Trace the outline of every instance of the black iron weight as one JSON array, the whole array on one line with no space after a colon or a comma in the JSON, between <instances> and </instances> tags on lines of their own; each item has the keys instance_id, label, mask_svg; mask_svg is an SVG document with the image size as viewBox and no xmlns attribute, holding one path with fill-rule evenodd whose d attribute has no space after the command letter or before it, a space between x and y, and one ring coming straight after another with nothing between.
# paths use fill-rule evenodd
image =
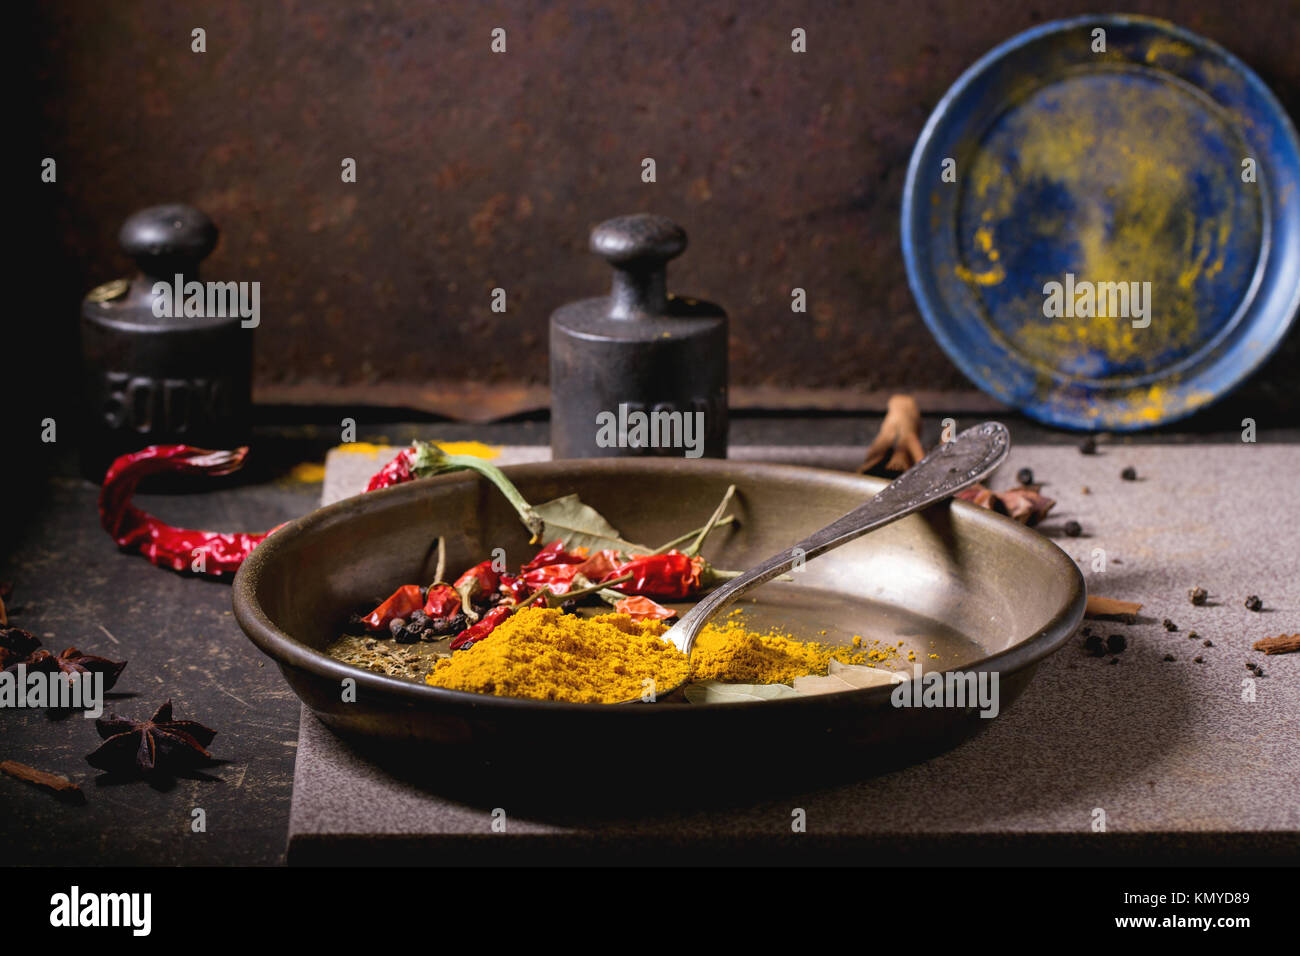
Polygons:
<instances>
[{"instance_id":1,"label":"black iron weight","mask_svg":"<svg viewBox=\"0 0 1300 956\"><path fill-rule=\"evenodd\" d=\"M667 294L666 263L686 249L687 236L679 226L660 215L637 214L607 220L593 229L589 246L615 269L610 295L567 304L552 314L550 327L551 441L553 458L655 455L673 457L725 457L727 448L727 316L718 305Z\"/></svg>"},{"instance_id":2,"label":"black iron weight","mask_svg":"<svg viewBox=\"0 0 1300 956\"><path fill-rule=\"evenodd\" d=\"M86 477L98 482L115 456L153 444L184 443L213 448L233 447L246 441L249 424L253 332L240 314L157 315L155 286L199 281L199 263L215 248L219 232L209 217L199 210L179 203L140 209L124 221L119 236L123 250L136 261L138 273L130 279L118 279L95 288L84 298L81 311L81 343L83 370L82 470Z\"/></svg>"}]
</instances>

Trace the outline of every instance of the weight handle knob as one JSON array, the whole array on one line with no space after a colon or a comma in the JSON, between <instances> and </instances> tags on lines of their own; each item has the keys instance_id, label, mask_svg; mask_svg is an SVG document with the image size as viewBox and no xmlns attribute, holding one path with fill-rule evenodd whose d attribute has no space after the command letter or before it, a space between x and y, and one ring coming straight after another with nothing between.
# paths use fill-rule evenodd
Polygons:
<instances>
[{"instance_id":1,"label":"weight handle knob","mask_svg":"<svg viewBox=\"0 0 1300 956\"><path fill-rule=\"evenodd\" d=\"M188 277L197 275L200 261L209 255L216 246L219 232L211 219L201 211L186 204L167 204L140 209L125 220L119 234L120 245L134 260L144 276L170 279L178 273Z\"/></svg>"},{"instance_id":2,"label":"weight handle knob","mask_svg":"<svg viewBox=\"0 0 1300 956\"><path fill-rule=\"evenodd\" d=\"M684 230L667 218L650 214L638 214L610 219L598 225L591 233L590 244L592 251L604 258L614 269L610 301L610 317L622 319L633 319L642 315L661 315L667 312L666 266L668 261L682 253L688 244Z\"/></svg>"}]
</instances>

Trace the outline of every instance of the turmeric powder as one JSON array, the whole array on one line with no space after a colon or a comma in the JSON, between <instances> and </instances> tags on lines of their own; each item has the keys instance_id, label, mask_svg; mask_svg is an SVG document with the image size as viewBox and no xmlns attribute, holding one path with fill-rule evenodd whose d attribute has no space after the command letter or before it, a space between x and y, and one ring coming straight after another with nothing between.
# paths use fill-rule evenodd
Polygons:
<instances>
[{"instance_id":1,"label":"turmeric powder","mask_svg":"<svg viewBox=\"0 0 1300 956\"><path fill-rule=\"evenodd\" d=\"M893 656L893 648L840 647L797 640L774 629L764 634L748 629L742 620L732 617L705 626L696 641L690 660L661 638L666 626L658 620L637 621L618 613L586 618L552 609L526 608L512 615L483 640L438 662L425 679L429 685L487 694L584 703L616 703L639 699L651 685L658 694L691 679L756 684L788 683L800 676L825 674L832 658L846 663L874 665Z\"/></svg>"},{"instance_id":2,"label":"turmeric powder","mask_svg":"<svg viewBox=\"0 0 1300 956\"><path fill-rule=\"evenodd\" d=\"M666 630L658 620L636 621L626 615L609 614L588 618L543 608L525 608L510 616L483 640L438 662L425 679L429 685L493 695L585 703L616 703L639 699L649 688L661 693L684 682L689 674L688 658L659 637Z\"/></svg>"},{"instance_id":3,"label":"turmeric powder","mask_svg":"<svg viewBox=\"0 0 1300 956\"><path fill-rule=\"evenodd\" d=\"M874 665L876 661L884 660L888 655L875 650L862 650L859 646L839 647L813 642L803 642L773 629L764 635L750 630L740 618L730 617L716 623L705 624L697 639L691 655L692 678L699 680L712 680L730 683L763 684L788 683L801 676L826 674L831 658L845 663Z\"/></svg>"}]
</instances>

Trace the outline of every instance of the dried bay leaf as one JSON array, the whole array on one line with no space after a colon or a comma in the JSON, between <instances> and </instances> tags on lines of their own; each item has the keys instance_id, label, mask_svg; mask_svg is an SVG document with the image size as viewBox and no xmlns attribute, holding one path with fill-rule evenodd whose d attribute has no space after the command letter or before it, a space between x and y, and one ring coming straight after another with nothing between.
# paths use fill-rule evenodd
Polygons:
<instances>
[{"instance_id":1,"label":"dried bay leaf","mask_svg":"<svg viewBox=\"0 0 1300 956\"><path fill-rule=\"evenodd\" d=\"M811 675L796 678L793 683L794 689L804 695L835 693L872 687L893 685L904 681L905 676L886 670L863 665L847 664L831 659L828 674L823 676Z\"/></svg>"},{"instance_id":2,"label":"dried bay leaf","mask_svg":"<svg viewBox=\"0 0 1300 956\"><path fill-rule=\"evenodd\" d=\"M633 553L643 553L650 550L644 546L624 540L619 532L599 512L582 502L576 494L571 494L534 506L533 510L543 521L544 528L538 539L547 544L559 539L567 551L582 546L592 551L611 549Z\"/></svg>"},{"instance_id":3,"label":"dried bay leaf","mask_svg":"<svg viewBox=\"0 0 1300 956\"><path fill-rule=\"evenodd\" d=\"M755 685L751 684L734 684L717 681L703 681L687 684L683 692L689 703L739 703L777 699L802 695L790 685L782 684Z\"/></svg>"}]
</instances>

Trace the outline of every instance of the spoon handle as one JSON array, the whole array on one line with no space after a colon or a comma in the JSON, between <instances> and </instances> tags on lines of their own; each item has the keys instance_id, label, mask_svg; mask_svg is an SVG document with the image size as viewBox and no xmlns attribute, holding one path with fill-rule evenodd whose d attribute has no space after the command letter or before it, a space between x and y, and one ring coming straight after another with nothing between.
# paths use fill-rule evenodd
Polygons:
<instances>
[{"instance_id":1,"label":"spoon handle","mask_svg":"<svg viewBox=\"0 0 1300 956\"><path fill-rule=\"evenodd\" d=\"M663 637L688 655L698 634L707 620L751 589L790 570L797 563L812 558L943 499L988 476L1006 457L1011 446L1008 430L999 422L986 422L964 431L935 449L864 504L787 549L771 557L709 593L679 620Z\"/></svg>"}]
</instances>

